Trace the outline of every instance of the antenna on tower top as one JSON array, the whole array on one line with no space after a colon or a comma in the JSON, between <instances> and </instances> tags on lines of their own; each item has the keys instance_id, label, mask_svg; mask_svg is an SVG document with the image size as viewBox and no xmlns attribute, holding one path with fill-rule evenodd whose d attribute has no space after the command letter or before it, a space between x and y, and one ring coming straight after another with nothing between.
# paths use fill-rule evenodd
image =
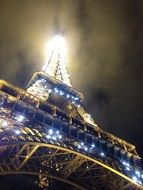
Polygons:
<instances>
[{"instance_id":1,"label":"antenna on tower top","mask_svg":"<svg viewBox=\"0 0 143 190\"><path fill-rule=\"evenodd\" d=\"M69 86L72 86L71 83L69 75L67 70L66 61L66 54L67 50L65 41L64 37L60 35L56 35L51 41L50 40L47 46L48 56L46 63L43 67L42 71L46 73L52 77L57 78L55 79L59 80Z\"/></svg>"}]
</instances>

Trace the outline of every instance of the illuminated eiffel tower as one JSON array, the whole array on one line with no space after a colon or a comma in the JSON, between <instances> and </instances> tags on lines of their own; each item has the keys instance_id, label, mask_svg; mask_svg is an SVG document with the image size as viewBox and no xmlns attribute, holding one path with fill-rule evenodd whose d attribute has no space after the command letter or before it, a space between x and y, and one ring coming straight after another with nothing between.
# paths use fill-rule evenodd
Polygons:
<instances>
[{"instance_id":1,"label":"illuminated eiffel tower","mask_svg":"<svg viewBox=\"0 0 143 190\"><path fill-rule=\"evenodd\" d=\"M35 175L39 176L39 187L47 189L57 188L55 185L64 184L64 189L95 190L136 190L143 189L143 172L141 166L141 160L136 151L135 146L104 131L99 127L85 110L82 103L83 99L83 95L74 89L72 87L69 75L67 71L65 52L65 42L62 36L56 36L51 42L49 46L49 55L46 63L41 71L34 74L27 87L26 90L16 87L0 79L0 175L19 174ZM57 190L61 189L58 185ZM51 188L51 183L53 184Z\"/></svg>"}]
</instances>

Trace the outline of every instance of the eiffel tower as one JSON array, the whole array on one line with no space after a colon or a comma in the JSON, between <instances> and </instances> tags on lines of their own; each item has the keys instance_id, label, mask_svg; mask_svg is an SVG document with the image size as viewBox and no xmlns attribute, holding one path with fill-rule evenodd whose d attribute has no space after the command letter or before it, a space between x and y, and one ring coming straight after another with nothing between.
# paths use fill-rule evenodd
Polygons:
<instances>
[{"instance_id":1,"label":"eiffel tower","mask_svg":"<svg viewBox=\"0 0 143 190\"><path fill-rule=\"evenodd\" d=\"M57 35L49 44L49 52L47 60L42 70L35 73L25 89L19 88L3 80L0 80L0 175L17 175L21 174L28 175L38 175L39 183L40 188L49 189L60 189L59 184L64 184L64 189L79 190L136 190L143 189L143 173L141 163L141 159L136 151L135 146L117 137L102 130L86 111L83 105L83 95L79 92L75 90L72 86L66 65L66 55L65 42L62 36Z\"/></svg>"}]
</instances>

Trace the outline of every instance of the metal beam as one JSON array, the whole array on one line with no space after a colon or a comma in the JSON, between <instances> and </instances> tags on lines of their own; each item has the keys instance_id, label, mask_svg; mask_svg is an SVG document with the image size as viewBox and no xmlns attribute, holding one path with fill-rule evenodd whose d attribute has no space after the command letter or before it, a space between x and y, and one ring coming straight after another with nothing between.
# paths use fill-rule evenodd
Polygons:
<instances>
[{"instance_id":1,"label":"metal beam","mask_svg":"<svg viewBox=\"0 0 143 190\"><path fill-rule=\"evenodd\" d=\"M39 145L36 145L31 148L33 149L28 152L27 153L26 157L25 158L21 163L16 169L16 170L20 170L22 167L30 158L39 147Z\"/></svg>"},{"instance_id":2,"label":"metal beam","mask_svg":"<svg viewBox=\"0 0 143 190\"><path fill-rule=\"evenodd\" d=\"M77 156L74 158L74 159L67 163L69 164L65 166L62 172L62 175L64 175L66 179L68 177L78 168L87 160L81 157Z\"/></svg>"}]
</instances>

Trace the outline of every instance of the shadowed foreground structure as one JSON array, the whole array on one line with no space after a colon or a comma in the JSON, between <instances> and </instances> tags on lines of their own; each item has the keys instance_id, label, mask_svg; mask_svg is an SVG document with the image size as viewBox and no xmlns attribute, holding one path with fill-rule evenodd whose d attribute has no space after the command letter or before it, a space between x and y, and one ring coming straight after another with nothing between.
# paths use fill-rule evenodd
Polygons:
<instances>
[{"instance_id":1,"label":"shadowed foreground structure","mask_svg":"<svg viewBox=\"0 0 143 190\"><path fill-rule=\"evenodd\" d=\"M86 111L83 105L83 95L72 87L69 75L66 66L66 52L64 39L60 36L56 36L50 44L49 55L47 62L43 67L42 71L35 73L27 86L26 90L18 88L2 80L0 82L0 137L1 141L0 146L0 175L11 175L8 177L12 179L11 173L21 178L20 174L34 176L38 176L37 181L31 189L38 183L40 188L56 189L59 185L65 189L96 190L132 190L143 189L143 175L141 167L141 160L136 151L135 146L106 132L101 130L100 128Z\"/></svg>"}]
</instances>

